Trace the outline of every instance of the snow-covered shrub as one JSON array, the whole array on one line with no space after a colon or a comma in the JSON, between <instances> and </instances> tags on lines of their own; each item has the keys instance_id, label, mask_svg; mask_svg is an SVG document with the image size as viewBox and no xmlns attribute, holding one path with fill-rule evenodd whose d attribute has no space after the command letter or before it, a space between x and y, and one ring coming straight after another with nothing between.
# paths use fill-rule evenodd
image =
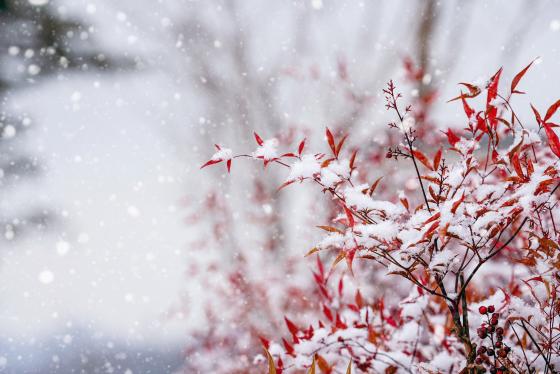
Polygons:
<instances>
[{"instance_id":1,"label":"snow-covered shrub","mask_svg":"<svg viewBox=\"0 0 560 374\"><path fill-rule=\"evenodd\" d=\"M281 151L275 139L264 140L255 133L257 148L252 154L237 154L223 147L203 166L225 163L229 172L233 161L244 157L283 167L287 176L280 188L308 181L315 184L337 211L332 220L317 227L326 234L306 255L319 257L313 277L318 289L317 318L299 326L287 317L288 338L278 339L261 338L265 354L254 359L253 365L269 365L269 372L315 372L317 365L322 372L469 372L555 372L560 362L560 305L558 298L560 259L556 192L560 184L558 168L560 145L552 120L560 104L560 100L551 105L543 115L531 105L535 119L527 122L521 120L512 107L511 98L523 93L516 88L531 64L515 76L506 93L499 90L502 68L483 86L461 83L467 90L450 101L461 104L467 118L461 131L448 129L441 137L438 132L417 131L423 121L404 100L391 80L383 91L387 108L396 118L388 126L401 140L385 150L387 161L397 160L408 165L401 172L413 173L414 181L407 180L408 188L401 187L404 179L394 173L368 181L372 173L368 159L361 160L358 149L344 150L347 136L326 130L327 151L307 151L305 139L292 151ZM346 273L356 276L368 291L367 298L355 287L345 287L344 277L339 275L340 263L346 263ZM324 260L331 263L327 270L323 265Z\"/></svg>"}]
</instances>

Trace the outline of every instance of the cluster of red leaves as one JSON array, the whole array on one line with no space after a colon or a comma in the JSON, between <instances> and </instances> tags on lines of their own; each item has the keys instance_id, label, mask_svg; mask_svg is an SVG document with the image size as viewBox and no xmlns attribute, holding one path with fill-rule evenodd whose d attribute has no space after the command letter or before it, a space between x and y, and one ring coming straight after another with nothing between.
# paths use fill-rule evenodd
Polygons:
<instances>
[{"instance_id":1,"label":"cluster of red leaves","mask_svg":"<svg viewBox=\"0 0 560 374\"><path fill-rule=\"evenodd\" d=\"M280 350L262 337L270 373L306 368L314 374L316 363L323 373L340 371L342 361L347 360L356 368L365 372L382 368L389 373L401 370L483 372L487 369L476 359L478 341L472 337L472 306L492 296L499 287L505 295L502 307L508 322L500 336L514 350L492 368L504 372L525 372L520 365L525 362L528 373L538 368L554 372L553 362L560 359L556 329L560 331L560 305L557 297L560 281L559 234L555 225L556 205L554 184L559 180L557 164L560 156L560 141L553 128L558 126L550 121L560 106L560 100L551 105L543 117L532 105L537 127L526 127L512 108L511 97L524 93L516 88L533 63L515 75L506 98L499 90L501 67L490 79L485 87L461 83L467 90L450 101L460 100L468 122L461 134L448 128L445 133L448 144L428 156L416 147L418 135L408 119L413 108L400 106L401 96L391 81L384 91L388 109L394 111L398 121L388 124L402 133L402 143L388 150L387 157L410 159L422 194L412 200L402 194L393 194L391 202L372 199L381 179L366 185L359 183L360 170L368 165L358 165L356 149L346 156L342 150L348 136L336 138L328 128L325 135L330 153L305 154L305 140L300 142L297 151L268 157L261 154L276 154L271 151L232 156L231 151L218 147L218 154L201 167L226 161L229 171L232 158L251 157L290 168L290 175L280 189L297 181L311 180L335 200L341 209L333 225L318 226L327 233L326 239L310 251L308 255L334 249L331 268L326 273L320 260L314 278L324 302L320 305L324 317L301 328L285 317L291 340L283 339ZM396 306L388 313L383 300L368 305L358 291L352 302L343 302L343 281L338 282L338 292L329 291L328 281L338 263L345 260L351 274L355 258L374 261L387 269L387 275L397 275L414 285L414 301L425 297L430 315L424 314L425 322L395 314ZM529 279L512 279L507 286L494 286L491 293L476 287L481 269L498 259L522 266ZM413 327L425 325L428 336L435 334L442 316L445 335L453 334L456 339L440 339L446 344L410 349L409 340L394 337ZM484 109L476 111L471 104L484 91L486 95ZM532 297L523 299L520 287L528 287ZM527 302L538 313L538 317L527 313ZM262 148L266 142L255 133L256 144ZM543 128L548 141L545 145L538 135ZM536 292L530 281L538 281L543 288ZM421 75L410 65L407 70L414 77ZM522 337L515 331L515 326L523 328ZM541 300L544 292L552 302ZM391 362L382 361L388 355Z\"/></svg>"}]
</instances>

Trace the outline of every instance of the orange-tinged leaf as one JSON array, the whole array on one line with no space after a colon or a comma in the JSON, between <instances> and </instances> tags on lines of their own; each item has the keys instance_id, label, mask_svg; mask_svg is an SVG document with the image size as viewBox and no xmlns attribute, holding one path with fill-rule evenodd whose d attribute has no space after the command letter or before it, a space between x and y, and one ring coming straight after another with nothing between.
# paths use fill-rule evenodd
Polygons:
<instances>
[{"instance_id":1,"label":"orange-tinged leaf","mask_svg":"<svg viewBox=\"0 0 560 374\"><path fill-rule=\"evenodd\" d=\"M432 164L430 162L426 156L421 152L417 150L413 150L412 152L415 158L420 161L423 165L427 167L428 169L433 170Z\"/></svg>"},{"instance_id":2,"label":"orange-tinged leaf","mask_svg":"<svg viewBox=\"0 0 560 374\"><path fill-rule=\"evenodd\" d=\"M379 183L383 177L379 177L372 185L369 189L368 194L370 196L372 196L377 187Z\"/></svg>"},{"instance_id":3,"label":"orange-tinged leaf","mask_svg":"<svg viewBox=\"0 0 560 374\"><path fill-rule=\"evenodd\" d=\"M511 86L511 93L521 93L520 91L516 91L516 88L518 84L522 78L535 61L539 58L538 57L532 61L523 69L517 74L516 75L512 81Z\"/></svg>"},{"instance_id":4,"label":"orange-tinged leaf","mask_svg":"<svg viewBox=\"0 0 560 374\"><path fill-rule=\"evenodd\" d=\"M323 373L330 373L332 370L331 366L328 363L321 355L316 355L317 359L317 363L319 367Z\"/></svg>"},{"instance_id":5,"label":"orange-tinged leaf","mask_svg":"<svg viewBox=\"0 0 560 374\"><path fill-rule=\"evenodd\" d=\"M546 122L553 116L560 106L560 100L557 100L556 102L551 105L548 109L544 118L543 121Z\"/></svg>"},{"instance_id":6,"label":"orange-tinged leaf","mask_svg":"<svg viewBox=\"0 0 560 374\"><path fill-rule=\"evenodd\" d=\"M345 233L341 230L331 226L325 226L321 225L317 227L325 231L330 232L336 232L342 234L344 234Z\"/></svg>"},{"instance_id":7,"label":"orange-tinged leaf","mask_svg":"<svg viewBox=\"0 0 560 374\"><path fill-rule=\"evenodd\" d=\"M442 149L440 148L436 153L433 160L433 169L436 170L440 167L439 166L441 159L442 153Z\"/></svg>"},{"instance_id":8,"label":"orange-tinged leaf","mask_svg":"<svg viewBox=\"0 0 560 374\"><path fill-rule=\"evenodd\" d=\"M304 257L307 257L319 251L319 248L315 247L314 247L306 253Z\"/></svg>"},{"instance_id":9,"label":"orange-tinged leaf","mask_svg":"<svg viewBox=\"0 0 560 374\"><path fill-rule=\"evenodd\" d=\"M451 211L452 214L456 214L455 213L459 206L464 200L465 196L464 191L460 199L454 203L453 203Z\"/></svg>"},{"instance_id":10,"label":"orange-tinged leaf","mask_svg":"<svg viewBox=\"0 0 560 374\"><path fill-rule=\"evenodd\" d=\"M271 374L275 374L277 373L273 358L272 357L269 351L265 348L264 349L267 357L268 365L268 373Z\"/></svg>"},{"instance_id":11,"label":"orange-tinged leaf","mask_svg":"<svg viewBox=\"0 0 560 374\"><path fill-rule=\"evenodd\" d=\"M346 371L346 374L351 374L352 370L351 369L352 360L350 360Z\"/></svg>"},{"instance_id":12,"label":"orange-tinged leaf","mask_svg":"<svg viewBox=\"0 0 560 374\"><path fill-rule=\"evenodd\" d=\"M315 356L313 356L313 359L312 364L308 372L308 374L315 374L316 372L316 363Z\"/></svg>"},{"instance_id":13,"label":"orange-tinged leaf","mask_svg":"<svg viewBox=\"0 0 560 374\"><path fill-rule=\"evenodd\" d=\"M432 216L427 220L422 224L425 225L434 221L440 218L441 214L442 213L438 212Z\"/></svg>"},{"instance_id":14,"label":"orange-tinged leaf","mask_svg":"<svg viewBox=\"0 0 560 374\"><path fill-rule=\"evenodd\" d=\"M334 260L331 266L330 272L332 272L338 263L342 261L346 256L346 252L344 251L340 251L336 258Z\"/></svg>"}]
</instances>

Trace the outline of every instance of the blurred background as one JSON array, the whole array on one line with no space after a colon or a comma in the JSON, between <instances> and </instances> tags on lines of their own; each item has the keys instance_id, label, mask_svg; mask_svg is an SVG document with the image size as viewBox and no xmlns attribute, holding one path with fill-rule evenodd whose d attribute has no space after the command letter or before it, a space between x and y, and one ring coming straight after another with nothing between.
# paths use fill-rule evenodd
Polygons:
<instances>
[{"instance_id":1,"label":"blurred background","mask_svg":"<svg viewBox=\"0 0 560 374\"><path fill-rule=\"evenodd\" d=\"M445 102L459 93L458 82L483 82L502 65L507 80L536 57L541 57L521 86L542 109L560 96L560 2L552 0L444 1L426 0L374 1L297 0L291 1L223 0L0 0L0 353L0 373L182 373L240 371L253 360L254 333L274 335L285 312L311 310L303 294L311 287L310 264L301 260L317 234L312 226L329 215L317 209L309 194L293 192L274 193L286 175L246 161L234 163L230 177L221 165L207 171L198 169L213 154L213 143L224 144L239 153L254 150L252 130L266 138L277 136L286 148L313 134L320 142L325 125L339 132L352 132L354 145L385 147L386 118L380 89L392 78L423 112L419 114L444 127L461 125L462 113L456 104Z\"/></svg>"}]
</instances>

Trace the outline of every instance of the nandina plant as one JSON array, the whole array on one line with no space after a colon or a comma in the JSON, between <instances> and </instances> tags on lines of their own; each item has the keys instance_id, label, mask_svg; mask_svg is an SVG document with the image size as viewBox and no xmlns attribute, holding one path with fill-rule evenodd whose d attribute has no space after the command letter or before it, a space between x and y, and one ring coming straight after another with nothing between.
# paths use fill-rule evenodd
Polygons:
<instances>
[{"instance_id":1,"label":"nandina plant","mask_svg":"<svg viewBox=\"0 0 560 374\"><path fill-rule=\"evenodd\" d=\"M367 160L360 160L358 149L345 151L347 136L326 130L327 152L307 151L305 139L292 151L280 152L277 141L254 135L258 148L251 154L236 154L222 146L203 167L224 162L230 172L233 160L246 157L287 169L287 178L279 188L306 181L314 183L337 207L338 212L332 221L318 226L326 235L306 255L317 256L317 270L313 274L322 298L321 311L324 317L308 322L304 328L285 318L290 336L276 343L262 337L265 353L263 360L271 372L316 370L316 366L324 372L430 372L507 373L555 372L560 362L560 305L558 298L560 260L556 192L559 186L558 164L560 145L553 122L560 100L552 104L544 114L530 104L535 119L522 120L513 107L512 100L524 94L517 88L532 63L517 74L505 90L500 88L501 68L482 86L462 82L463 91L449 105L459 104L466 117L464 127L459 130L446 129L437 149L422 149L424 143L433 146L437 134L417 131L423 125L391 80L383 91L387 109L395 116L389 127L401 140L386 150L387 162L403 162L403 172L410 172L415 180L414 186L403 191L388 178L366 181L363 177L371 175ZM382 287L368 299L358 291L346 292L343 280L332 281L344 261L348 274L359 272ZM327 270L319 257L332 263ZM381 184L386 186L383 194L377 193ZM403 296L403 282L409 285Z\"/></svg>"}]
</instances>

